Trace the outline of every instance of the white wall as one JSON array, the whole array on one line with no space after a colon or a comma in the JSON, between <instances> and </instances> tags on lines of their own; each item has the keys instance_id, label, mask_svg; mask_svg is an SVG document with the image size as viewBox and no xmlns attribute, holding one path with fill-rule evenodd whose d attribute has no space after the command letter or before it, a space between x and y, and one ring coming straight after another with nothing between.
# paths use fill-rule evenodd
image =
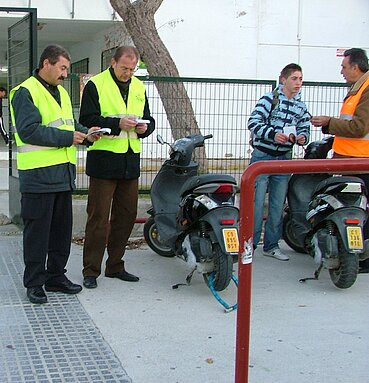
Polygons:
<instances>
[{"instance_id":1,"label":"white wall","mask_svg":"<svg viewBox=\"0 0 369 383\"><path fill-rule=\"evenodd\" d=\"M291 62L296 62L303 66L305 80L343 82L340 72L341 57L337 57L336 52L338 48L360 47L368 50L369 0L366 0L269 0L164 0L156 15L156 22L159 33L177 65L181 76L192 77L240 78L249 79L277 79L282 67ZM71 19L72 5L74 3L74 19L79 20L85 19L112 20L113 11L108 0L0 0L0 6L23 7L38 7L38 18L62 18ZM107 48L110 37L106 35L95 36L92 42L77 44L70 50L74 61L90 56L91 71L100 70L100 52Z\"/></svg>"},{"instance_id":2,"label":"white wall","mask_svg":"<svg viewBox=\"0 0 369 383\"><path fill-rule=\"evenodd\" d=\"M162 38L176 62L182 76L220 77L276 79L281 68L289 62L297 62L303 66L305 80L316 81L342 81L340 70L341 57L336 57L336 48L361 47L368 50L369 0L353 0L348 3L346 0L206 0L200 2L196 0L165 0L156 15L157 27ZM172 26L170 20L182 20Z\"/></svg>"},{"instance_id":3,"label":"white wall","mask_svg":"<svg viewBox=\"0 0 369 383\"><path fill-rule=\"evenodd\" d=\"M21 7L25 8L29 7L33 8L37 8L38 18L76 19L83 20L111 20L113 11L111 6L109 0L32 0L6 0L4 1L0 1L0 6L5 7Z\"/></svg>"},{"instance_id":4,"label":"white wall","mask_svg":"<svg viewBox=\"0 0 369 383\"><path fill-rule=\"evenodd\" d=\"M74 62L87 58L89 58L89 72L95 74L100 72L101 68L101 52L106 49L104 41L104 37L100 35L97 35L95 40L86 42L82 42L73 46L69 50L71 56Z\"/></svg>"}]
</instances>

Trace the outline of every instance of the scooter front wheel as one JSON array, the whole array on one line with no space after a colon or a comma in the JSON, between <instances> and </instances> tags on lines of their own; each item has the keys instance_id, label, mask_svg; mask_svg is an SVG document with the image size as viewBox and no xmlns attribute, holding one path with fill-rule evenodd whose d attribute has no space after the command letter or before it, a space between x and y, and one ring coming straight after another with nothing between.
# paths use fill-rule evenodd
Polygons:
<instances>
[{"instance_id":1,"label":"scooter front wheel","mask_svg":"<svg viewBox=\"0 0 369 383\"><path fill-rule=\"evenodd\" d=\"M286 212L283 218L283 238L286 243L290 247L295 251L299 253L307 253L307 251L300 245L295 236L292 224L290 217L290 213Z\"/></svg>"},{"instance_id":2,"label":"scooter front wheel","mask_svg":"<svg viewBox=\"0 0 369 383\"><path fill-rule=\"evenodd\" d=\"M213 283L213 286L216 291L221 291L225 289L229 284L231 280L233 271L233 259L231 255L227 253L223 252L219 245L220 244L214 244L213 251L213 256L214 268L213 272L215 272ZM209 277L210 273L204 273L203 276L206 283L209 287Z\"/></svg>"},{"instance_id":3,"label":"scooter front wheel","mask_svg":"<svg viewBox=\"0 0 369 383\"><path fill-rule=\"evenodd\" d=\"M144 225L144 232L143 230L144 237L149 247L155 252L160 255L164 257L174 257L175 255L171 248L167 246L161 241L160 234L157 228L154 218L150 216Z\"/></svg>"}]
</instances>

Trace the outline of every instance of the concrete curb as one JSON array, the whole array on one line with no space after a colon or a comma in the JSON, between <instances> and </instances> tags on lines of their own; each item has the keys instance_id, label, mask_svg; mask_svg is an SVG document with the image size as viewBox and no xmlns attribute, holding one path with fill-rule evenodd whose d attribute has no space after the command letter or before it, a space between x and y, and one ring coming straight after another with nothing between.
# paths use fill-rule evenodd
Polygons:
<instances>
[{"instance_id":1,"label":"concrete curb","mask_svg":"<svg viewBox=\"0 0 369 383\"><path fill-rule=\"evenodd\" d=\"M87 207L87 198L85 199L73 199L73 228L72 233L73 237L83 237L84 235L87 218L86 205ZM8 209L3 208L4 213L0 211L0 235L16 235L22 233L22 228L16 224L12 223L7 214L8 213ZM140 198L138 204L138 211L137 218L148 218L147 210L151 207L151 202L149 198ZM143 223L136 223L132 231L131 238L139 238L143 237Z\"/></svg>"}]
</instances>

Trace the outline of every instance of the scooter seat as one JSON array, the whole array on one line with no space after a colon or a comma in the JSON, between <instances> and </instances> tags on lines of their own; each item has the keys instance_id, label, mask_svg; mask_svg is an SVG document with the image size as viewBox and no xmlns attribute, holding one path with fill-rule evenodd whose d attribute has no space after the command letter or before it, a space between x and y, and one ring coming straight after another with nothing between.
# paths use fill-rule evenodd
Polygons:
<instances>
[{"instance_id":1,"label":"scooter seat","mask_svg":"<svg viewBox=\"0 0 369 383\"><path fill-rule=\"evenodd\" d=\"M204 174L206 175L195 176L188 179L183 185L180 191L180 195L182 196L186 194L187 194L197 187L210 183L230 183L236 185L237 185L237 182L234 177L230 176L231 175L217 174Z\"/></svg>"},{"instance_id":2,"label":"scooter seat","mask_svg":"<svg viewBox=\"0 0 369 383\"><path fill-rule=\"evenodd\" d=\"M314 193L313 191L313 196L316 196L317 194L324 193L328 187L345 183L351 183L355 182L356 183L360 183L365 189L365 184L363 180L361 178L353 176L339 176L337 177L330 177L320 182L315 188Z\"/></svg>"}]
</instances>

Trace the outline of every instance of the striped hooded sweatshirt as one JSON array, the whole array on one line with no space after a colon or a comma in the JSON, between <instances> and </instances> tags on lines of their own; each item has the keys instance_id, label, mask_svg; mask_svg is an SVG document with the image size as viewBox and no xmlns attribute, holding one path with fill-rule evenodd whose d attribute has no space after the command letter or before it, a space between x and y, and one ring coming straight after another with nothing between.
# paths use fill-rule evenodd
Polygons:
<instances>
[{"instance_id":1,"label":"striped hooded sweatshirt","mask_svg":"<svg viewBox=\"0 0 369 383\"><path fill-rule=\"evenodd\" d=\"M277 156L286 153L292 149L293 143L289 142L282 144L275 142L274 138L277 132L283 132L284 126L296 126L296 131L297 135L305 135L305 145L308 141L310 136L310 115L304 102L301 101L301 96L300 92L289 100L282 90L284 85L279 85L278 89L278 104L272 109L273 93L269 92L259 99L248 121L248 128L251 132L253 137L253 147L258 149L270 155Z\"/></svg>"}]
</instances>

